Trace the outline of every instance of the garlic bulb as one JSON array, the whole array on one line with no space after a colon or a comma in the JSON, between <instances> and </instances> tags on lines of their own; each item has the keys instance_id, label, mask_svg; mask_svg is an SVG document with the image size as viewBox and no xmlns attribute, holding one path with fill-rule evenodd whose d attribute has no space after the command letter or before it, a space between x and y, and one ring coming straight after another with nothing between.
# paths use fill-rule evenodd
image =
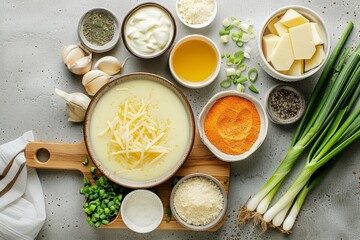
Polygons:
<instances>
[{"instance_id":1,"label":"garlic bulb","mask_svg":"<svg viewBox=\"0 0 360 240\"><path fill-rule=\"evenodd\" d=\"M94 68L102 71L109 75L113 75L120 72L129 57L127 57L124 61L122 65L119 60L116 58L112 56L107 56L98 60L95 64Z\"/></svg>"},{"instance_id":2,"label":"garlic bulb","mask_svg":"<svg viewBox=\"0 0 360 240\"><path fill-rule=\"evenodd\" d=\"M78 75L82 75L86 73L91 69L92 61L92 54L80 45L67 45L69 46L65 46L62 52L62 59L65 64L69 70L73 73Z\"/></svg>"},{"instance_id":3,"label":"garlic bulb","mask_svg":"<svg viewBox=\"0 0 360 240\"><path fill-rule=\"evenodd\" d=\"M86 92L90 95L94 95L99 89L107 83L110 82L110 76L104 72L99 70L91 70L83 76L82 83L85 88Z\"/></svg>"},{"instance_id":4,"label":"garlic bulb","mask_svg":"<svg viewBox=\"0 0 360 240\"><path fill-rule=\"evenodd\" d=\"M90 99L87 95L78 92L69 94L59 89L55 88L55 92L65 100L67 104L67 107L66 111L68 115L69 116L68 121L75 122L80 122L84 121L85 116L87 108L91 100Z\"/></svg>"}]
</instances>

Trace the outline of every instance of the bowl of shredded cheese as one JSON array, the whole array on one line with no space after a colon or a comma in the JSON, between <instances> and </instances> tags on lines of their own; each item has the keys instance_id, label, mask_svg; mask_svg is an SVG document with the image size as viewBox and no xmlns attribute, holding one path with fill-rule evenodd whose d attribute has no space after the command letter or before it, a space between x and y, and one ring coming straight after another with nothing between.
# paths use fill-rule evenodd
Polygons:
<instances>
[{"instance_id":1,"label":"bowl of shredded cheese","mask_svg":"<svg viewBox=\"0 0 360 240\"><path fill-rule=\"evenodd\" d=\"M173 215L180 224L189 229L197 231L206 231L216 226L223 218L226 212L227 204L227 194L222 184L214 177L210 175L202 173L193 173L195 174L190 174L180 179L171 192L170 201L170 207Z\"/></svg>"},{"instance_id":2,"label":"bowl of shredded cheese","mask_svg":"<svg viewBox=\"0 0 360 240\"><path fill-rule=\"evenodd\" d=\"M177 0L176 5L176 11L177 15L182 23L187 26L191 28L203 28L211 24L211 22L215 19L217 12L217 4L216 0L200 0L196 1L190 0Z\"/></svg>"}]
</instances>

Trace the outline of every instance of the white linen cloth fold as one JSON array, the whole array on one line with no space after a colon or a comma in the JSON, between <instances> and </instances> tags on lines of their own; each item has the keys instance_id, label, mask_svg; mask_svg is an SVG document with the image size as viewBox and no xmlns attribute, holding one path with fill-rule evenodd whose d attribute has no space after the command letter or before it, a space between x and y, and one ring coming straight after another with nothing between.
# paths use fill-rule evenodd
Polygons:
<instances>
[{"instance_id":1,"label":"white linen cloth fold","mask_svg":"<svg viewBox=\"0 0 360 240\"><path fill-rule=\"evenodd\" d=\"M30 240L35 239L44 224L46 216L44 196L39 178L35 169L26 168L26 162L24 154L24 150L28 142L33 140L33 133L30 131L23 134L22 136L15 140L0 146L0 240Z\"/></svg>"}]
</instances>

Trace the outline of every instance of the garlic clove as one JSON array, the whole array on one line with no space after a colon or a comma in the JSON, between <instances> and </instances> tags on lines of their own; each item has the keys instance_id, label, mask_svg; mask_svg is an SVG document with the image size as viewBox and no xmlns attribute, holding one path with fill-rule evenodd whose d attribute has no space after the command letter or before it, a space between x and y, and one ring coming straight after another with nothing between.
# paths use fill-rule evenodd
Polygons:
<instances>
[{"instance_id":1,"label":"garlic clove","mask_svg":"<svg viewBox=\"0 0 360 240\"><path fill-rule=\"evenodd\" d=\"M85 53L81 48L77 47L69 51L65 58L64 62L65 64L68 68L78 60L84 57L85 57Z\"/></svg>"},{"instance_id":2,"label":"garlic clove","mask_svg":"<svg viewBox=\"0 0 360 240\"><path fill-rule=\"evenodd\" d=\"M64 47L62 51L62 59L64 63L67 56L68 56L69 52L76 48L78 48L78 45L76 45L72 44L74 45L69 45Z\"/></svg>"},{"instance_id":3,"label":"garlic clove","mask_svg":"<svg viewBox=\"0 0 360 240\"><path fill-rule=\"evenodd\" d=\"M67 104L67 111L66 111L68 115L69 116L68 121L73 122L80 122L84 121L85 116L86 114L86 110L77 107L71 104Z\"/></svg>"},{"instance_id":4,"label":"garlic clove","mask_svg":"<svg viewBox=\"0 0 360 240\"><path fill-rule=\"evenodd\" d=\"M116 58L112 56L105 56L107 57L100 58L95 64L94 68L96 68L108 74L109 75L113 75L121 71L122 66L119 60Z\"/></svg>"},{"instance_id":5,"label":"garlic clove","mask_svg":"<svg viewBox=\"0 0 360 240\"><path fill-rule=\"evenodd\" d=\"M83 75L87 73L91 69L92 59L92 54L89 55L79 59L71 65L67 68L73 73L79 75Z\"/></svg>"},{"instance_id":6,"label":"garlic clove","mask_svg":"<svg viewBox=\"0 0 360 240\"><path fill-rule=\"evenodd\" d=\"M88 94L92 96L93 95L103 86L107 83L110 82L110 76L104 72L99 70L94 70L90 71L83 76L82 83L86 90Z\"/></svg>"},{"instance_id":7,"label":"garlic clove","mask_svg":"<svg viewBox=\"0 0 360 240\"><path fill-rule=\"evenodd\" d=\"M75 122L81 122L84 120L86 113L87 108L91 100L87 95L78 92L69 94L61 90L56 88L55 91L57 94L65 100L67 104L65 105L67 106L66 110L68 117L69 115L68 121Z\"/></svg>"}]
</instances>

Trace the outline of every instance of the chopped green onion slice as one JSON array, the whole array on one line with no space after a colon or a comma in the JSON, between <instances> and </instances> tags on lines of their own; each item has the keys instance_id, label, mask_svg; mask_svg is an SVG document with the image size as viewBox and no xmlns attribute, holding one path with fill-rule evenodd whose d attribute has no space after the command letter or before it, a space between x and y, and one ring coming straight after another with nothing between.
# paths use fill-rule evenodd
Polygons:
<instances>
[{"instance_id":1,"label":"chopped green onion slice","mask_svg":"<svg viewBox=\"0 0 360 240\"><path fill-rule=\"evenodd\" d=\"M250 28L249 24L245 23L241 23L240 28L242 31L247 32L248 32L249 28Z\"/></svg>"},{"instance_id":2,"label":"chopped green onion slice","mask_svg":"<svg viewBox=\"0 0 360 240\"><path fill-rule=\"evenodd\" d=\"M229 58L231 56L228 52L228 54L226 54L226 57Z\"/></svg>"},{"instance_id":3,"label":"chopped green onion slice","mask_svg":"<svg viewBox=\"0 0 360 240\"><path fill-rule=\"evenodd\" d=\"M241 41L244 42L248 42L250 39L250 37L248 33L244 33L241 38Z\"/></svg>"},{"instance_id":4,"label":"chopped green onion slice","mask_svg":"<svg viewBox=\"0 0 360 240\"><path fill-rule=\"evenodd\" d=\"M254 24L254 23L253 19L249 18L247 18L246 21L247 24L251 26L255 25Z\"/></svg>"},{"instance_id":5,"label":"chopped green onion slice","mask_svg":"<svg viewBox=\"0 0 360 240\"><path fill-rule=\"evenodd\" d=\"M241 58L238 58L234 60L234 65L238 66L239 65L241 64L242 60Z\"/></svg>"},{"instance_id":6,"label":"chopped green onion slice","mask_svg":"<svg viewBox=\"0 0 360 240\"><path fill-rule=\"evenodd\" d=\"M231 22L229 18L225 18L222 23L225 28L229 26L230 26Z\"/></svg>"},{"instance_id":7,"label":"chopped green onion slice","mask_svg":"<svg viewBox=\"0 0 360 240\"><path fill-rule=\"evenodd\" d=\"M236 76L240 76L242 71L241 72L238 68L235 73L236 73Z\"/></svg>"},{"instance_id":8,"label":"chopped green onion slice","mask_svg":"<svg viewBox=\"0 0 360 240\"><path fill-rule=\"evenodd\" d=\"M245 52L244 55L244 57L250 59L250 54L247 52Z\"/></svg>"},{"instance_id":9,"label":"chopped green onion slice","mask_svg":"<svg viewBox=\"0 0 360 240\"><path fill-rule=\"evenodd\" d=\"M251 82L255 82L256 81L258 76L258 72L256 68L251 68L248 73L248 77Z\"/></svg>"},{"instance_id":10,"label":"chopped green onion slice","mask_svg":"<svg viewBox=\"0 0 360 240\"><path fill-rule=\"evenodd\" d=\"M233 65L234 59L233 57L229 57L226 62L227 66L229 66Z\"/></svg>"},{"instance_id":11,"label":"chopped green onion slice","mask_svg":"<svg viewBox=\"0 0 360 240\"><path fill-rule=\"evenodd\" d=\"M244 45L243 41L239 40L237 42L236 40L236 44L238 47L242 47Z\"/></svg>"},{"instance_id":12,"label":"chopped green onion slice","mask_svg":"<svg viewBox=\"0 0 360 240\"><path fill-rule=\"evenodd\" d=\"M236 79L236 83L243 83L249 80L244 76L241 77Z\"/></svg>"},{"instance_id":13,"label":"chopped green onion slice","mask_svg":"<svg viewBox=\"0 0 360 240\"><path fill-rule=\"evenodd\" d=\"M231 80L228 78L225 79L220 82L220 86L224 88L229 88L231 85Z\"/></svg>"},{"instance_id":14,"label":"chopped green onion slice","mask_svg":"<svg viewBox=\"0 0 360 240\"><path fill-rule=\"evenodd\" d=\"M87 165L89 161L87 156L85 156L85 158L83 162L82 163L83 165Z\"/></svg>"},{"instance_id":15,"label":"chopped green onion slice","mask_svg":"<svg viewBox=\"0 0 360 240\"><path fill-rule=\"evenodd\" d=\"M243 71L245 71L247 67L246 64L240 64L238 68L238 70Z\"/></svg>"},{"instance_id":16,"label":"chopped green onion slice","mask_svg":"<svg viewBox=\"0 0 360 240\"><path fill-rule=\"evenodd\" d=\"M240 38L239 34L235 33L232 33L231 38L234 42L238 41Z\"/></svg>"},{"instance_id":17,"label":"chopped green onion slice","mask_svg":"<svg viewBox=\"0 0 360 240\"><path fill-rule=\"evenodd\" d=\"M221 54L221 58L224 58L225 56L225 54Z\"/></svg>"},{"instance_id":18,"label":"chopped green onion slice","mask_svg":"<svg viewBox=\"0 0 360 240\"><path fill-rule=\"evenodd\" d=\"M229 41L229 35L222 35L220 38L221 43L228 43Z\"/></svg>"},{"instance_id":19,"label":"chopped green onion slice","mask_svg":"<svg viewBox=\"0 0 360 240\"><path fill-rule=\"evenodd\" d=\"M230 31L228 30L223 29L219 31L219 35L221 36L225 35L229 35L230 33Z\"/></svg>"},{"instance_id":20,"label":"chopped green onion slice","mask_svg":"<svg viewBox=\"0 0 360 240\"><path fill-rule=\"evenodd\" d=\"M259 93L257 89L256 89L254 85L251 84L249 87L250 90L255 93Z\"/></svg>"},{"instance_id":21,"label":"chopped green onion slice","mask_svg":"<svg viewBox=\"0 0 360 240\"><path fill-rule=\"evenodd\" d=\"M225 30L231 31L230 30L235 27L232 23L231 25L230 25L226 27L225 26Z\"/></svg>"},{"instance_id":22,"label":"chopped green onion slice","mask_svg":"<svg viewBox=\"0 0 360 240\"><path fill-rule=\"evenodd\" d=\"M237 58L239 58L243 56L244 52L242 50L238 50L238 51L234 53L234 57Z\"/></svg>"},{"instance_id":23,"label":"chopped green onion slice","mask_svg":"<svg viewBox=\"0 0 360 240\"><path fill-rule=\"evenodd\" d=\"M241 28L241 20L239 19L235 19L234 21L233 19L233 23L237 28Z\"/></svg>"},{"instance_id":24,"label":"chopped green onion slice","mask_svg":"<svg viewBox=\"0 0 360 240\"><path fill-rule=\"evenodd\" d=\"M227 76L231 76L235 75L235 71L236 73L235 68L227 68L226 67L225 72Z\"/></svg>"},{"instance_id":25,"label":"chopped green onion slice","mask_svg":"<svg viewBox=\"0 0 360 240\"><path fill-rule=\"evenodd\" d=\"M238 85L237 83L236 89L240 92L244 92L245 90L244 84L243 86L240 82Z\"/></svg>"}]
</instances>

